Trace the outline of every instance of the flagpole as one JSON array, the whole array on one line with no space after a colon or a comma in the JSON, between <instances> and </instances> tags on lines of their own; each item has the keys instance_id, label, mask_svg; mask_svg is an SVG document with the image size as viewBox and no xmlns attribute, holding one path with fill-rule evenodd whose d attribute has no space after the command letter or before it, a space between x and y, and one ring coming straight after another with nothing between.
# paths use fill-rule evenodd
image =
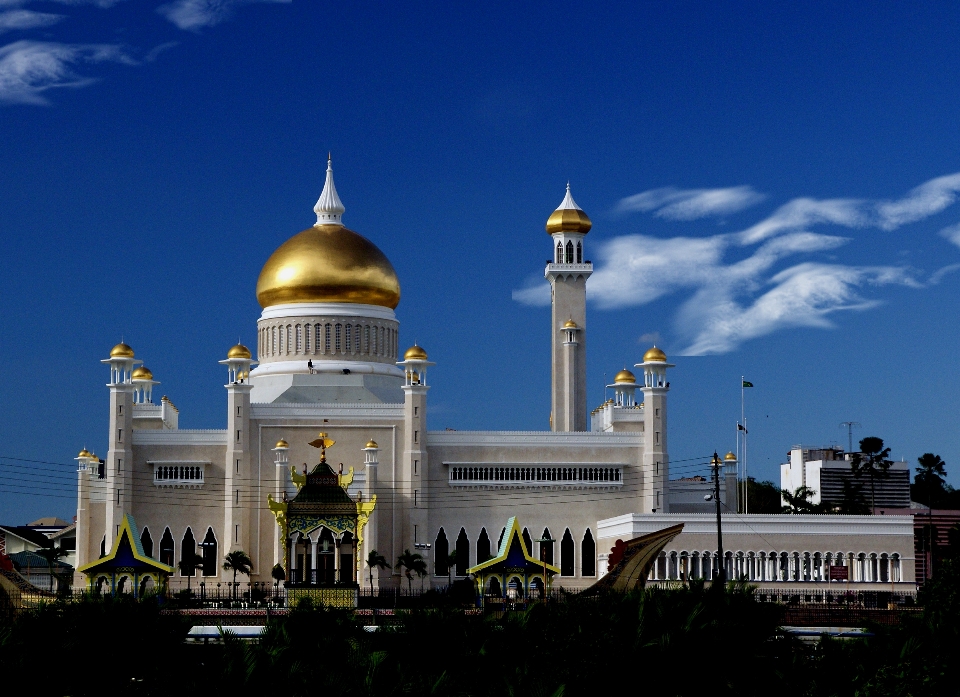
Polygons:
<instances>
[{"instance_id":1,"label":"flagpole","mask_svg":"<svg viewBox=\"0 0 960 697\"><path fill-rule=\"evenodd\" d=\"M747 497L748 497L747 472L747 436L745 414L745 376L741 376L741 422L743 426L744 432L742 443L742 460L740 464L743 474L743 481L742 485L743 495L743 512L747 514L748 510Z\"/></svg>"}]
</instances>

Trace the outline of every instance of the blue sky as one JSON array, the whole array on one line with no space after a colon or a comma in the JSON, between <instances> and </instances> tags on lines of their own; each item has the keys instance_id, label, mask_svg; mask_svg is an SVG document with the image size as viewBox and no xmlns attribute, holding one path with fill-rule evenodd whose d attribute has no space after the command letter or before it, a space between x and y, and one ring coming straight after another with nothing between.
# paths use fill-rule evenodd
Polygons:
<instances>
[{"instance_id":1,"label":"blue sky","mask_svg":"<svg viewBox=\"0 0 960 697\"><path fill-rule=\"evenodd\" d=\"M879 435L908 461L930 450L946 459L953 483L960 484L960 435L955 426L960 272L960 9L953 4L707 3L380 5L323 2L0 0L0 226L4 255L0 334L4 366L0 397L0 521L18 523L45 514L72 515L72 458L82 446L106 453L107 371L99 362L122 336L133 346L180 409L184 428L221 428L226 420L221 357L237 337L253 346L259 308L253 293L260 266L281 242L311 224L328 151L332 151L345 223L373 240L392 259L401 280L401 342L425 345L433 361L430 428L544 429L549 415L549 318L541 269L551 247L542 226L570 180L576 200L595 221L586 248L597 269L589 284L589 403L597 406L612 375L656 341L678 366L671 374L670 448L677 475L699 471L679 463L733 448L742 374L757 386L748 392L751 474L771 480L790 446L847 442L840 421L860 421L856 436Z\"/></svg>"}]
</instances>

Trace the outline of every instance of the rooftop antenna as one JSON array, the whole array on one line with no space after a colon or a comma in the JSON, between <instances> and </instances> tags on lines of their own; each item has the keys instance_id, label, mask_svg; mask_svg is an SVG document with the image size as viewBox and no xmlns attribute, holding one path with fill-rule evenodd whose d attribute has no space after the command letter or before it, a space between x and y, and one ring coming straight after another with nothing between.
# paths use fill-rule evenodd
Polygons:
<instances>
[{"instance_id":1,"label":"rooftop antenna","mask_svg":"<svg viewBox=\"0 0 960 697\"><path fill-rule=\"evenodd\" d=\"M853 453L852 444L852 431L854 426L858 427L862 427L861 423L853 421L846 421L839 424L840 428L846 427L848 431L848 454Z\"/></svg>"}]
</instances>

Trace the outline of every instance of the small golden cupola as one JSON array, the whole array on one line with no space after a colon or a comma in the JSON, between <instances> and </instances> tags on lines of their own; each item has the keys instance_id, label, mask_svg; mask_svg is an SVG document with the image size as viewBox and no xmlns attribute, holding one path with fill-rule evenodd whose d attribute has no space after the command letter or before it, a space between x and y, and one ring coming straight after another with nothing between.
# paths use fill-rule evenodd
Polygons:
<instances>
[{"instance_id":1,"label":"small golden cupola","mask_svg":"<svg viewBox=\"0 0 960 697\"><path fill-rule=\"evenodd\" d=\"M559 207L549 216L546 225L546 231L551 235L565 232L586 234L592 228L592 222L585 212L577 205L572 196L568 181L565 196Z\"/></svg>"},{"instance_id":2,"label":"small golden cupola","mask_svg":"<svg viewBox=\"0 0 960 697\"><path fill-rule=\"evenodd\" d=\"M738 459L736 455L732 452L728 452L724 457L725 462L730 463L730 462L734 462L735 463Z\"/></svg>"},{"instance_id":3,"label":"small golden cupola","mask_svg":"<svg viewBox=\"0 0 960 697\"><path fill-rule=\"evenodd\" d=\"M250 349L239 343L229 348L227 355L227 359L251 359L252 355Z\"/></svg>"},{"instance_id":4,"label":"small golden cupola","mask_svg":"<svg viewBox=\"0 0 960 697\"><path fill-rule=\"evenodd\" d=\"M662 350L655 346L654 346L645 352L643 359L644 362L667 362L667 356Z\"/></svg>"},{"instance_id":5,"label":"small golden cupola","mask_svg":"<svg viewBox=\"0 0 960 697\"><path fill-rule=\"evenodd\" d=\"M614 390L614 399L612 400L614 405L620 407L632 408L638 406L634 395L638 387L634 373L625 368L615 375L613 384L606 386Z\"/></svg>"},{"instance_id":6,"label":"small golden cupola","mask_svg":"<svg viewBox=\"0 0 960 697\"><path fill-rule=\"evenodd\" d=\"M132 348L124 342L120 342L111 349L110 354L110 358L134 358L134 352Z\"/></svg>"}]
</instances>

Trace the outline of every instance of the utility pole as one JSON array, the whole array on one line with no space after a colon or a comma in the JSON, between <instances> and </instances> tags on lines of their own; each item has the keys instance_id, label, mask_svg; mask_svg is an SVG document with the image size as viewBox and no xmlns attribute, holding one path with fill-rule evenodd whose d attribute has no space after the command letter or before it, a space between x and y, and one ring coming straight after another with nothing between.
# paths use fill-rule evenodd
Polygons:
<instances>
[{"instance_id":1,"label":"utility pole","mask_svg":"<svg viewBox=\"0 0 960 697\"><path fill-rule=\"evenodd\" d=\"M714 498L716 506L718 550L717 556L718 560L718 574L713 584L719 583L722 589L725 584L725 560L722 541L720 487L720 469L723 464L716 451L713 454L712 462L714 482Z\"/></svg>"},{"instance_id":2,"label":"utility pole","mask_svg":"<svg viewBox=\"0 0 960 697\"><path fill-rule=\"evenodd\" d=\"M851 421L840 422L840 428L847 427L848 433L848 449L847 454L851 454L853 452L852 447L852 430L854 426L859 427L863 426L859 422Z\"/></svg>"}]
</instances>

